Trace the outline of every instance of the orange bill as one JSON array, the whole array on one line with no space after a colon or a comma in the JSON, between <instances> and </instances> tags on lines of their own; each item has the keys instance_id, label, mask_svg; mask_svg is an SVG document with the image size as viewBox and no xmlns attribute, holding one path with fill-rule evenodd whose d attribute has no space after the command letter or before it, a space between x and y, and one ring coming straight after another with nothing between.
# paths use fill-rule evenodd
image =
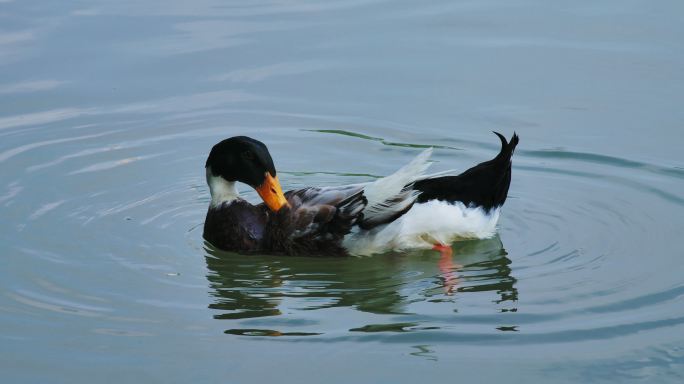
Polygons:
<instances>
[{"instance_id":1,"label":"orange bill","mask_svg":"<svg viewBox=\"0 0 684 384\"><path fill-rule=\"evenodd\" d=\"M256 190L265 203L272 211L276 212L280 210L283 206L288 204L286 199L282 191L282 189L277 177L273 177L269 172L266 172L264 181Z\"/></svg>"}]
</instances>

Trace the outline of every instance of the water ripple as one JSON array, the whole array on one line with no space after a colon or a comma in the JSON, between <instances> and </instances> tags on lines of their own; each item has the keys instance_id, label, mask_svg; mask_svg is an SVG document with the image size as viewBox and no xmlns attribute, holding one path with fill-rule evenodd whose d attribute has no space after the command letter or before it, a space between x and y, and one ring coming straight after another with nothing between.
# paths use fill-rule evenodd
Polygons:
<instances>
[{"instance_id":1,"label":"water ripple","mask_svg":"<svg viewBox=\"0 0 684 384\"><path fill-rule=\"evenodd\" d=\"M426 135L413 142L405 133L406 127L376 120L363 121L342 117L221 108L235 94L218 92L117 107L117 113L140 113L149 107L162 114L177 109L165 122L175 123L163 134L150 137L150 121L134 122L142 127L77 125L62 136L3 148L0 159L7 166L19 165L3 188L0 200L18 219L14 223L36 246L17 248L9 262L18 264L22 257L36 260L65 276L76 272L90 277L93 257L107 267L91 274L94 280L108 275L115 281L93 285L93 292L78 292L68 280L56 283L44 278L30 288L22 283L5 293L2 311L38 311L102 319L106 324L88 329L98 335L140 337L157 334L144 324L160 320L127 314L120 305L183 314L208 312L227 337L305 342L341 341L399 343L422 346L455 343L478 345L538 345L601 341L678 329L684 321L677 309L684 292L671 265L676 265L676 254L649 256L649 243L670 241L675 229L659 229L657 218L683 208L684 198L676 187L683 177L679 169L605 155L565 150L533 150L522 147L514 160L513 183L496 238L455 243L453 256L445 257L433 251L393 253L364 258L323 259L246 256L217 251L200 239L208 193L201 170L205 156L195 148L208 147L228 133L219 125L201 124L191 130L186 128L214 115L256 117L268 122L283 119L287 125L273 135L273 153L282 161L285 187L367 181L380 177L428 146L435 146L435 170L468 166L491 157L498 150L496 140L449 139ZM68 227L93 238L106 238L106 250L70 242ZM37 181L63 187L62 199L48 190L26 189ZM141 279L163 288L157 294L135 295ZM306 159L282 155L299 151L298 139L312 141ZM361 149L325 146L340 141L362 145ZM55 235L42 242L34 240L48 227ZM348 165L333 158L357 155L359 160ZM379 153L393 161L373 165ZM64 226L51 226L53 217L63 217ZM175 246L168 241L171 233L181 233ZM177 294L178 290L194 295L192 300ZM254 191L244 190L248 199L256 198ZM622 264L636 267L615 272ZM45 156L19 156L34 151ZM197 263L196 255L204 255L204 263ZM85 135L84 130L103 130Z\"/></svg>"}]
</instances>

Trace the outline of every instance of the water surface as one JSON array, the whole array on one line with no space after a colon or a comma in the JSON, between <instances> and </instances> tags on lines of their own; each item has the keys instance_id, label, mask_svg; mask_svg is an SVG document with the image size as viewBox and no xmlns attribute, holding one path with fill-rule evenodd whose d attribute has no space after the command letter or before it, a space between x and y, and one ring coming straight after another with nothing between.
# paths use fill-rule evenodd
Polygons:
<instances>
[{"instance_id":1,"label":"water surface","mask_svg":"<svg viewBox=\"0 0 684 384\"><path fill-rule=\"evenodd\" d=\"M684 271L680 241L684 233L684 163L681 156L684 88L684 6L678 1L473 2L345 1L245 2L204 1L33 2L0 0L0 378L4 382L293 382L553 382L681 382L684 377ZM514 158L513 181L496 238L456 243L450 259L432 251L395 253L364 258L324 259L234 255L213 250L202 241L201 229L209 199L203 167L209 148L223 138L244 133L268 143L285 188L363 182L392 172L428 146L436 146L432 170L464 169L495 156L499 143L491 130L520 133L521 143ZM243 191L250 200L257 195L245 187Z\"/></svg>"}]
</instances>

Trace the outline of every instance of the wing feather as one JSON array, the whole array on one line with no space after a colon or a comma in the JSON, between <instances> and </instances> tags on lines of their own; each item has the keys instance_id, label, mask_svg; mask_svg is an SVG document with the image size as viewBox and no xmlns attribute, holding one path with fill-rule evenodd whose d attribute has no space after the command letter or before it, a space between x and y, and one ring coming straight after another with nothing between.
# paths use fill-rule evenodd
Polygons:
<instances>
[{"instance_id":1,"label":"wing feather","mask_svg":"<svg viewBox=\"0 0 684 384\"><path fill-rule=\"evenodd\" d=\"M432 148L428 148L422 152L409 163L391 175L377 180L364 186L364 193L368 201L367 207L364 211L364 218L359 224L362 229L369 229L395 220L409 210L410 210L420 192L413 190L413 183L421 177L431 164L428 161L432 153Z\"/></svg>"},{"instance_id":2,"label":"wing feather","mask_svg":"<svg viewBox=\"0 0 684 384\"><path fill-rule=\"evenodd\" d=\"M285 195L290 205L271 215L266 232L268 236L267 242L275 249L280 250L287 255L309 255L316 254L333 256L345 255L346 251L342 245L342 240L351 230L363 216L363 211L367 202L363 194L363 190L357 187L355 194L349 194L350 188L339 190L334 193L326 188L308 188L287 192Z\"/></svg>"}]
</instances>

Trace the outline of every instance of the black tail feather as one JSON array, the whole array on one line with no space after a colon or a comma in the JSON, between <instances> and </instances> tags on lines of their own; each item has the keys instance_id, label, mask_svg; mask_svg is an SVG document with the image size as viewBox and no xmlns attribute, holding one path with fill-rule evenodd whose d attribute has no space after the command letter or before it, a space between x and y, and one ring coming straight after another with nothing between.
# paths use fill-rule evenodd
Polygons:
<instances>
[{"instance_id":1,"label":"black tail feather","mask_svg":"<svg viewBox=\"0 0 684 384\"><path fill-rule=\"evenodd\" d=\"M509 143L504 136L497 131L491 131L498 136L501 141L502 146L500 152L495 159L508 159L510 160L517 145L519 141L518 135L514 131L514 133Z\"/></svg>"},{"instance_id":2,"label":"black tail feather","mask_svg":"<svg viewBox=\"0 0 684 384\"><path fill-rule=\"evenodd\" d=\"M519 140L518 134L514 133L510 141L498 132L494 132L501 141L501 149L497 156L491 160L479 164L469 169L457 176L445 176L421 180L415 183L414 188L421 192L417 199L419 203L431 200L439 200L453 202L461 202L467 206L476 206L481 207L488 211L504 204L506 200L511 178L511 158Z\"/></svg>"}]
</instances>

